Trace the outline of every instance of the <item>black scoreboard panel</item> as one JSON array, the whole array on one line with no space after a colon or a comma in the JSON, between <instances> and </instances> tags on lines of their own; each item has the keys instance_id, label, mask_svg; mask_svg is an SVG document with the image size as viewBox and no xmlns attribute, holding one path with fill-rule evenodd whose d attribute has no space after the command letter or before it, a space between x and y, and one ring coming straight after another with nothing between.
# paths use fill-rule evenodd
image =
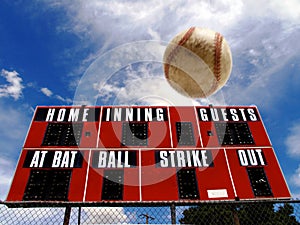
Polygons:
<instances>
[{"instance_id":1,"label":"black scoreboard panel","mask_svg":"<svg viewBox=\"0 0 300 225\"><path fill-rule=\"evenodd\" d=\"M253 192L256 197L268 197L273 196L269 183L269 182L265 173L264 168L260 167L253 167L251 168L247 168L248 175L249 177Z\"/></svg>"},{"instance_id":2,"label":"black scoreboard panel","mask_svg":"<svg viewBox=\"0 0 300 225\"><path fill-rule=\"evenodd\" d=\"M26 138L8 196L6 201L68 201L72 202L127 201L180 201L223 200L269 198L289 198L290 194L270 141L256 107L252 106L189 106L184 107L150 106L47 106L37 107Z\"/></svg>"},{"instance_id":3,"label":"black scoreboard panel","mask_svg":"<svg viewBox=\"0 0 300 225\"><path fill-rule=\"evenodd\" d=\"M250 130L248 124L245 122L216 122L214 123L220 145L253 145L255 144Z\"/></svg>"},{"instance_id":4,"label":"black scoreboard panel","mask_svg":"<svg viewBox=\"0 0 300 225\"><path fill-rule=\"evenodd\" d=\"M80 143L81 136L83 125L82 123L48 123L45 134L42 144L42 146L78 146Z\"/></svg>"},{"instance_id":5,"label":"black scoreboard panel","mask_svg":"<svg viewBox=\"0 0 300 225\"><path fill-rule=\"evenodd\" d=\"M124 175L124 171L122 170L105 170L104 173L103 179L102 196L102 200L122 200L123 198L123 189Z\"/></svg>"},{"instance_id":6,"label":"black scoreboard panel","mask_svg":"<svg viewBox=\"0 0 300 225\"><path fill-rule=\"evenodd\" d=\"M193 126L191 122L176 122L176 133L177 141L179 146L195 146L195 141L194 137Z\"/></svg>"},{"instance_id":7,"label":"black scoreboard panel","mask_svg":"<svg viewBox=\"0 0 300 225\"><path fill-rule=\"evenodd\" d=\"M48 200L49 201L67 201L68 197L69 185L72 172L71 170L42 170L34 169L36 170L31 170L30 174L24 195L23 200L44 201Z\"/></svg>"},{"instance_id":8,"label":"black scoreboard panel","mask_svg":"<svg viewBox=\"0 0 300 225\"><path fill-rule=\"evenodd\" d=\"M177 171L177 176L179 192L179 198L182 199L199 199L198 183L197 181L195 169L182 169Z\"/></svg>"},{"instance_id":9,"label":"black scoreboard panel","mask_svg":"<svg viewBox=\"0 0 300 225\"><path fill-rule=\"evenodd\" d=\"M122 127L122 145L127 146L147 146L148 132L148 123L146 122L123 122Z\"/></svg>"}]
</instances>

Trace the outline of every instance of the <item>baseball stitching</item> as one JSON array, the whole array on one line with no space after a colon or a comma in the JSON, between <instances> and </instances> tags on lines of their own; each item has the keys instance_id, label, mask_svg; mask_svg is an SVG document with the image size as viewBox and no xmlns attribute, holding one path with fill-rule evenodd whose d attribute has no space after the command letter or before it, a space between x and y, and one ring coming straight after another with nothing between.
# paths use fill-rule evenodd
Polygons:
<instances>
[{"instance_id":1,"label":"baseball stitching","mask_svg":"<svg viewBox=\"0 0 300 225\"><path fill-rule=\"evenodd\" d=\"M221 77L221 61L222 47L223 37L220 33L216 33L215 35L214 42L214 71L213 71L215 78L213 81L213 83L210 89L207 93L207 95L209 95L213 93L218 87L218 82L220 81Z\"/></svg>"},{"instance_id":2,"label":"baseball stitching","mask_svg":"<svg viewBox=\"0 0 300 225\"><path fill-rule=\"evenodd\" d=\"M195 29L195 27L191 27L184 35L180 40L178 44L176 46L170 53L168 57L167 58L165 66L164 64L165 74L166 78L169 78L169 64L172 60L178 51L178 46L183 46L183 45L190 37L194 31Z\"/></svg>"},{"instance_id":3,"label":"baseball stitching","mask_svg":"<svg viewBox=\"0 0 300 225\"><path fill-rule=\"evenodd\" d=\"M214 50L214 74L216 78L217 81L220 81L221 75L221 61L222 47L223 37L220 33L216 33L215 35L214 44L215 49Z\"/></svg>"}]
</instances>

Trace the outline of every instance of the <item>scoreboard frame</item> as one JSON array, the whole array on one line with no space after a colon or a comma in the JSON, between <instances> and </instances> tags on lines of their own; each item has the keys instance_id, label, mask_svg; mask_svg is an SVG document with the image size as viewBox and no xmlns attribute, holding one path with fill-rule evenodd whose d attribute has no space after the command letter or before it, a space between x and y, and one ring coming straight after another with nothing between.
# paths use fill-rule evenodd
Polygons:
<instances>
[{"instance_id":1,"label":"scoreboard frame","mask_svg":"<svg viewBox=\"0 0 300 225\"><path fill-rule=\"evenodd\" d=\"M92 202L109 202L113 203L132 202L178 202L221 201L276 199L290 199L291 195L270 140L256 106L114 106L37 106L26 136L6 202L50 201L87 203Z\"/></svg>"}]
</instances>

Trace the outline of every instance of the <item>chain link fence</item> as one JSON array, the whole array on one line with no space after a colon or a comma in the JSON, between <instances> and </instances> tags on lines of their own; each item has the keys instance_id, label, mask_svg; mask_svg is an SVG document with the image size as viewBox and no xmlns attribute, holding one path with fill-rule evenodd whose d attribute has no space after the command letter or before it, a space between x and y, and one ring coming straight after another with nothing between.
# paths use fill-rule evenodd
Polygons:
<instances>
[{"instance_id":1,"label":"chain link fence","mask_svg":"<svg viewBox=\"0 0 300 225\"><path fill-rule=\"evenodd\" d=\"M269 224L288 225L300 224L300 200L267 200L265 201L244 201L224 202L220 201L208 202L187 202L181 203L175 202L153 203L72 203L50 202L18 202L14 203L6 202L0 202L0 224L62 224L211 224L234 225L243 224L250 225Z\"/></svg>"}]
</instances>

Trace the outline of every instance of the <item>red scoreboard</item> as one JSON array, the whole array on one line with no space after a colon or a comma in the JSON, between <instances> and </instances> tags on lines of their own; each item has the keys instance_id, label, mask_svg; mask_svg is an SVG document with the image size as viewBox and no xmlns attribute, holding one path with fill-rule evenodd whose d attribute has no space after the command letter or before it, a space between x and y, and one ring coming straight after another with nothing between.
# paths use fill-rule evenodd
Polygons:
<instances>
[{"instance_id":1,"label":"red scoreboard","mask_svg":"<svg viewBox=\"0 0 300 225\"><path fill-rule=\"evenodd\" d=\"M192 106L188 107L130 106L38 106L35 111L19 160L7 199L8 202L19 201L51 201L96 202L108 201L121 202L177 201L269 199L286 199L291 197L288 187L256 106Z\"/></svg>"}]
</instances>

